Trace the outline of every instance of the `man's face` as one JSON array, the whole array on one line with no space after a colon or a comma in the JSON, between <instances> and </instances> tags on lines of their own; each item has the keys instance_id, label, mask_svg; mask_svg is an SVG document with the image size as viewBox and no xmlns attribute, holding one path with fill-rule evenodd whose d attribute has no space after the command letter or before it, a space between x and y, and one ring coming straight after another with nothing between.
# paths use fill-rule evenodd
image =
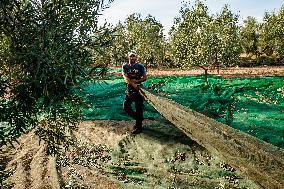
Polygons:
<instances>
[{"instance_id":1,"label":"man's face","mask_svg":"<svg viewBox=\"0 0 284 189\"><path fill-rule=\"evenodd\" d=\"M135 63L137 59L137 57L136 56L132 54L133 55L131 55L128 57L129 59L130 64L131 63Z\"/></svg>"}]
</instances>

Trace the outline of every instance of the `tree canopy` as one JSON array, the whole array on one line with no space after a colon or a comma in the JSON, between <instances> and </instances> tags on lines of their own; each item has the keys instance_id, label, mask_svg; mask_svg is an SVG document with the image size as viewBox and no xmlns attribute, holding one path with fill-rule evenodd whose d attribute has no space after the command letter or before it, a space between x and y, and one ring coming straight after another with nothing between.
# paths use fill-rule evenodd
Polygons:
<instances>
[{"instance_id":1,"label":"tree canopy","mask_svg":"<svg viewBox=\"0 0 284 189\"><path fill-rule=\"evenodd\" d=\"M189 4L185 4L180 11L181 16L177 18L175 23L171 31L171 47L174 60L175 63L184 68L199 67L205 70L205 74L209 67L215 66L230 65L234 64L236 62L241 51L239 42L237 20L238 22L238 16L233 14L229 9L228 6L224 6L220 14L214 15L209 15L208 11L208 7L204 5L201 1L196 1L195 5L191 7Z\"/></svg>"},{"instance_id":2,"label":"tree canopy","mask_svg":"<svg viewBox=\"0 0 284 189\"><path fill-rule=\"evenodd\" d=\"M99 49L104 45L101 40L106 34L103 29L98 28L97 23L97 19L102 9L106 8L111 1L106 3L102 0L84 0L80 1L60 0L47 0L43 1L21 0L1 0L0 7L0 61L1 71L0 122L2 122L0 134L2 144L12 140L12 138L34 127L37 135L43 140L47 142L49 153L55 153L62 144L66 147L71 142L72 131L76 128L76 124L80 117L80 109L82 102L79 96L74 93L81 80L87 75L88 68L93 64L92 54L90 49Z\"/></svg>"},{"instance_id":3,"label":"tree canopy","mask_svg":"<svg viewBox=\"0 0 284 189\"><path fill-rule=\"evenodd\" d=\"M283 41L284 29L284 6L282 6L279 11L280 12L265 13L263 26L262 27L263 40L265 45L271 47L275 53L275 55L282 59L283 57L284 59L284 45Z\"/></svg>"}]
</instances>

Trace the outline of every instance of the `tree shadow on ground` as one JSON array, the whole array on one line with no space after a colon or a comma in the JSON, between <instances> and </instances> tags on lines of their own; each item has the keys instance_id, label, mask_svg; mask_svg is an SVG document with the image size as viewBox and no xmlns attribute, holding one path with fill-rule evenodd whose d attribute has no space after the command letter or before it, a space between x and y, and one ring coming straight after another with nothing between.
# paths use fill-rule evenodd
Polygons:
<instances>
[{"instance_id":1,"label":"tree shadow on ground","mask_svg":"<svg viewBox=\"0 0 284 189\"><path fill-rule=\"evenodd\" d=\"M197 143L172 124L168 124L162 123L162 124L158 122L156 123L145 125L143 132L143 134L147 136L155 139L158 140L162 143L168 143L169 141L186 145L198 145Z\"/></svg>"}]
</instances>

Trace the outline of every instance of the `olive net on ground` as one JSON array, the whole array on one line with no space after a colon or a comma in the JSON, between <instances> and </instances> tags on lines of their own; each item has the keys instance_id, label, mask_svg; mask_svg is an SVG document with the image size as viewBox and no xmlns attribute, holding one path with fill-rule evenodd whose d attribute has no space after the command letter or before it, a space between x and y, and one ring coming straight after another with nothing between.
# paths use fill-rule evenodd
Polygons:
<instances>
[{"instance_id":1,"label":"olive net on ground","mask_svg":"<svg viewBox=\"0 0 284 189\"><path fill-rule=\"evenodd\" d=\"M154 77L150 78L144 83L144 87L151 90L159 95L169 98L187 107L202 113L209 117L213 118L252 135L258 138L284 149L284 83L283 78L279 77L243 78L232 78L226 79L215 76L208 77L209 86L204 83L204 76L199 76L172 76ZM127 116L122 107L125 93L124 92L126 87L121 77L112 77L107 80L99 81L94 83L88 82L85 83L81 92L88 106L84 111L84 119L91 120L105 119L120 120L130 120L129 116ZM147 103L145 103L145 108L144 117L149 119L161 116L156 110Z\"/></svg>"},{"instance_id":2,"label":"olive net on ground","mask_svg":"<svg viewBox=\"0 0 284 189\"><path fill-rule=\"evenodd\" d=\"M131 120L131 118L124 112L123 107L123 103L125 95L125 91L126 87L122 78L113 78L113 79L95 82L95 83L86 82L81 93L83 95L88 106L84 111L84 119L89 120ZM153 108L148 104L145 103L145 108L144 118L159 117L159 113Z\"/></svg>"},{"instance_id":3,"label":"olive net on ground","mask_svg":"<svg viewBox=\"0 0 284 189\"><path fill-rule=\"evenodd\" d=\"M189 137L212 153L219 157L250 178L264 188L283 188L284 186L283 180L284 176L283 172L284 166L284 153L281 149L233 128L227 125L221 123L202 114L187 108L167 98L158 96L144 89L142 89L141 93L147 101L167 119Z\"/></svg>"}]
</instances>

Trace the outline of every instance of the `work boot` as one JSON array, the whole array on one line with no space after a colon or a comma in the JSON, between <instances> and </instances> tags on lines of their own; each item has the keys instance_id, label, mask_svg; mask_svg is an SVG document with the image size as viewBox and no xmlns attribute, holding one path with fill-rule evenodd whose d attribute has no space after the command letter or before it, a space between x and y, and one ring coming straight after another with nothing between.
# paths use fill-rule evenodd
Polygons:
<instances>
[{"instance_id":1,"label":"work boot","mask_svg":"<svg viewBox=\"0 0 284 189\"><path fill-rule=\"evenodd\" d=\"M138 134L142 133L142 129L140 129L136 128L132 130L131 134Z\"/></svg>"},{"instance_id":2,"label":"work boot","mask_svg":"<svg viewBox=\"0 0 284 189\"><path fill-rule=\"evenodd\" d=\"M138 134L142 132L142 124L135 124L131 133L134 134Z\"/></svg>"}]
</instances>

